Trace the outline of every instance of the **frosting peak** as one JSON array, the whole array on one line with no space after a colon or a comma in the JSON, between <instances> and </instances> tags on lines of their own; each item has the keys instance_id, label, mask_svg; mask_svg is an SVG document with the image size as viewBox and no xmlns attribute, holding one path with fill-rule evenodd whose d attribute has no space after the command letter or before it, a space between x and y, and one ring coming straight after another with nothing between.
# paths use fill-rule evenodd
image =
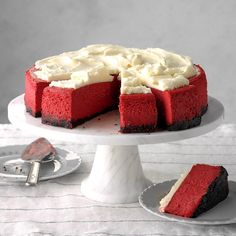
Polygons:
<instances>
[{"instance_id":1,"label":"frosting peak","mask_svg":"<svg viewBox=\"0 0 236 236\"><path fill-rule=\"evenodd\" d=\"M157 48L140 49L136 48L126 48L118 45L102 44L86 46L78 51L67 52L40 60L35 62L35 66L38 70L34 72L37 77L50 82L53 81L50 86L77 88L94 83L112 81L113 77L110 74L119 74L121 81L121 93L147 93L151 90L147 87L159 89L163 91L178 88L189 84L188 78L196 75L197 71L191 60L188 56L183 56Z\"/></svg>"}]
</instances>

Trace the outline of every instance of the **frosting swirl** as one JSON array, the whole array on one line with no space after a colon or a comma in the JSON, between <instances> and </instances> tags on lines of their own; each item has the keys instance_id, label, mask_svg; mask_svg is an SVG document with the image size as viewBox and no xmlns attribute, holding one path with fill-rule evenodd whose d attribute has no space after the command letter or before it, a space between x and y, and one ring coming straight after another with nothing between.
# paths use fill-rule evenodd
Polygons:
<instances>
[{"instance_id":1,"label":"frosting swirl","mask_svg":"<svg viewBox=\"0 0 236 236\"><path fill-rule=\"evenodd\" d=\"M121 93L125 94L138 93L149 93L151 92L150 88L155 88L162 91L175 89L189 84L188 78L197 74L197 70L193 64L190 57L177 54L158 48L149 48L145 49L131 48L126 48L118 45L102 44L91 45L76 51L62 53L62 54L46 58L35 62L36 71L34 73L37 77L50 82L50 86L54 86L66 88L79 88L91 84L101 82L112 81L113 77L112 74L119 74L119 79L121 79Z\"/></svg>"}]
</instances>

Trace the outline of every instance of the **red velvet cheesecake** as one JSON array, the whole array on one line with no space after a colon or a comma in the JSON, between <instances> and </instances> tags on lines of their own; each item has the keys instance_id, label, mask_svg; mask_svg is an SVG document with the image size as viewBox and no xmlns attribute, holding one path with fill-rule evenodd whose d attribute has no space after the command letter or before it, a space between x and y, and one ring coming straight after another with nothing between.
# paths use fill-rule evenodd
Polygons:
<instances>
[{"instance_id":1,"label":"red velvet cheesecake","mask_svg":"<svg viewBox=\"0 0 236 236\"><path fill-rule=\"evenodd\" d=\"M206 211L212 208L220 202L227 198L229 190L228 187L228 182L227 178L228 174L225 168L221 166L213 166L202 164L195 164L189 172L181 176L181 177L173 186L170 191L161 201L159 211L180 216L185 217L193 218Z\"/></svg>"},{"instance_id":2,"label":"red velvet cheesecake","mask_svg":"<svg viewBox=\"0 0 236 236\"><path fill-rule=\"evenodd\" d=\"M109 45L93 45L74 52L69 52L41 60L35 63L35 66L26 71L25 86L25 102L26 110L32 115L36 117L42 116L42 123L68 128L72 128L108 110L117 108L119 103L120 121L120 129L122 133L137 132L152 132L159 128L165 128L171 131L186 129L199 125L201 122L201 116L206 112L208 104L207 95L207 82L204 70L198 65L193 65L188 57L178 55L167 52L161 49L149 49L145 50L135 49L127 49L119 46ZM125 75L132 79L126 80L127 86L125 91L121 90L125 80L123 76L125 69ZM67 85L73 81L73 75L79 72L72 87ZM108 71L113 80L109 78L106 73ZM105 67L105 74L99 75L100 71L104 72ZM164 62L158 60L163 56ZM158 64L152 59L156 57ZM167 66L162 64L167 61ZM65 83L59 83L65 79Z\"/></svg>"}]
</instances>

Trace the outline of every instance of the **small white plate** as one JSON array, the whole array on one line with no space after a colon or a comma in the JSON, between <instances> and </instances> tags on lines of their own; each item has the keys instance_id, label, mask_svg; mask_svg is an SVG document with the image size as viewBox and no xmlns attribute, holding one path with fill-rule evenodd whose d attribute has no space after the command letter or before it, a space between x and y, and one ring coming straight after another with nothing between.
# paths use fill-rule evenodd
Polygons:
<instances>
[{"instance_id":1,"label":"small white plate","mask_svg":"<svg viewBox=\"0 0 236 236\"><path fill-rule=\"evenodd\" d=\"M26 181L27 176L30 168L30 163L22 161L20 157L26 145L16 145L12 146L6 146L0 148L0 179L8 181ZM57 154L56 158L52 161L47 163L42 163L40 169L39 177L39 181L51 179L61 177L65 175L69 174L76 170L81 164L81 159L76 153L59 148L56 148Z\"/></svg>"},{"instance_id":2,"label":"small white plate","mask_svg":"<svg viewBox=\"0 0 236 236\"><path fill-rule=\"evenodd\" d=\"M236 182L229 181L229 194L227 198L216 206L208 211L202 214L195 218L188 218L177 216L171 214L163 213L159 211L159 203L162 198L168 193L171 187L177 180L172 180L168 181L162 183L154 184L150 186L143 191L139 197L139 202L142 207L149 212L157 216L173 221L190 224L209 225L219 225L236 223Z\"/></svg>"}]
</instances>

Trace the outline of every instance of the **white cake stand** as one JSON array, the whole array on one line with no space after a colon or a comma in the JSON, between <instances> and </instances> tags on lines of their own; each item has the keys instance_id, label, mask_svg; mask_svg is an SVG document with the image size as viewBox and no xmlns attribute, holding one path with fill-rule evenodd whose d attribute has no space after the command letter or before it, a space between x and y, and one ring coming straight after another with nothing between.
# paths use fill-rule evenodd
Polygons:
<instances>
[{"instance_id":1,"label":"white cake stand","mask_svg":"<svg viewBox=\"0 0 236 236\"><path fill-rule=\"evenodd\" d=\"M89 198L97 201L109 203L129 203L138 201L138 196L151 182L145 178L139 156L138 145L160 143L190 138L204 134L214 129L219 126L223 119L224 109L223 105L213 97L209 97L209 105L207 113L202 118L202 122L200 126L191 129L180 131L160 131L152 133L122 134L119 131L119 115L118 111L113 111L97 117L73 129L68 129L50 126L41 124L41 118L35 118L25 112L23 95L17 97L8 104L8 116L11 123L21 129L50 139L65 140L79 144L96 144L97 148L93 165L91 172L88 178L83 181L81 186L81 190L84 195Z\"/></svg>"}]
</instances>

